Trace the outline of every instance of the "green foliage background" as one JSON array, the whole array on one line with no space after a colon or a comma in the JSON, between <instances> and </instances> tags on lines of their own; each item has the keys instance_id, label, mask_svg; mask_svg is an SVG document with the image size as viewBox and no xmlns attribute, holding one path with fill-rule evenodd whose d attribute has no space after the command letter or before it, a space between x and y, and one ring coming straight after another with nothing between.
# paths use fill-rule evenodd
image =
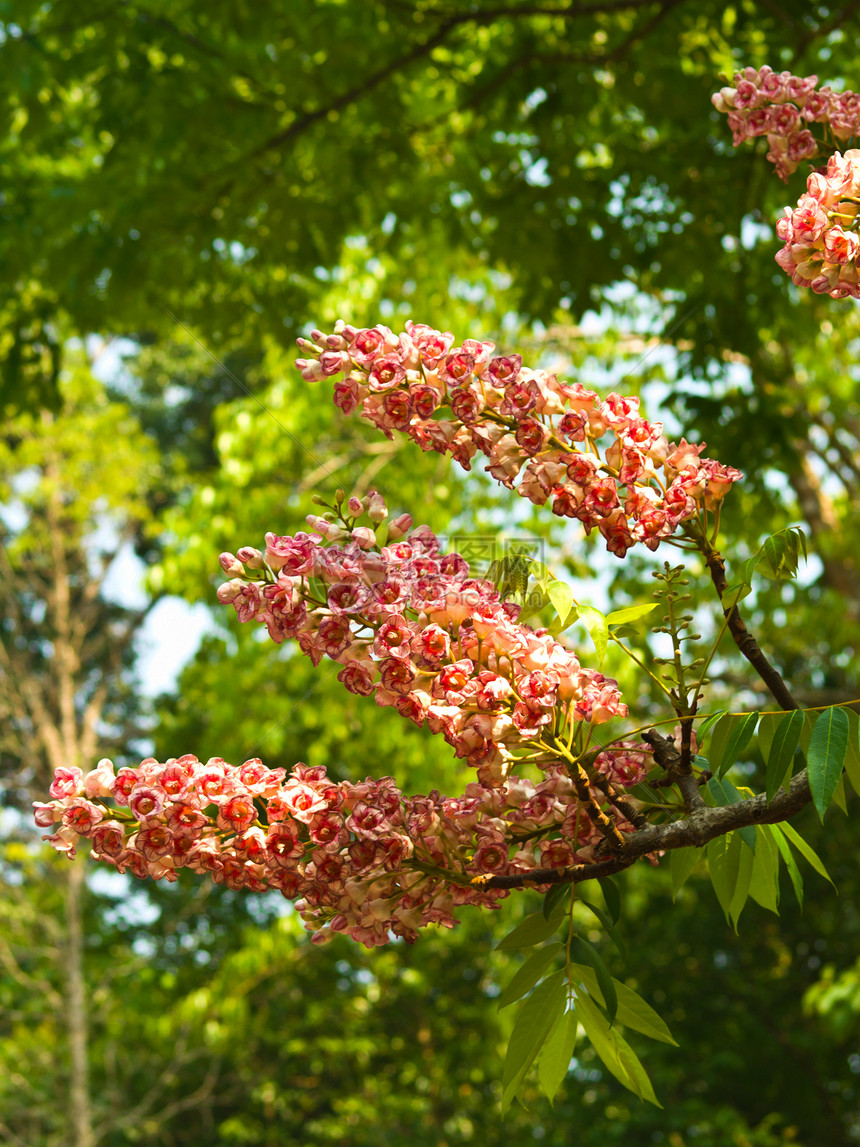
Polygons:
<instances>
[{"instance_id":1,"label":"green foliage background","mask_svg":"<svg viewBox=\"0 0 860 1147\"><path fill-rule=\"evenodd\" d=\"M642 392L650 411L748 474L725 512L726 550L739 567L768 531L801 522L814 557L800 583L769 585L747 600L758 634L807 706L858 697L858 330L856 304L799 296L774 264L773 218L804 184L779 185L755 144L734 153L726 126L708 102L721 71L766 63L849 87L860 85L855 11L813 2L493 3L320 0L119 3L0 1L0 399L9 418L0 448L8 556L1 635L51 706L50 563L38 515L51 483L44 452L60 458L69 560L81 594L94 577L89 558L106 536L126 538L147 565L150 602L167 595L213 604L218 552L301 528L313 492L376 488L443 534L538 536L595 603L623 604L650 591L647 563L610 564L565 523L543 520L492 485L344 419L292 368L294 337L316 324L424 321L556 364L590 384ZM370 954L342 942L312 948L282 903L192 885L144 888L93 877L85 905L92 1140L75 1139L69 1123L63 861L33 852L30 833L7 812L0 911L0 1138L30 1147L148 1144L499 1144L510 1141L717 1147L852 1145L860 1135L859 906L853 826L833 809L821 831L808 811L802 824L841 889L838 898L811 877L803 916L785 900L779 921L751 904L735 937L705 882L695 875L672 906L665 871L634 871L622 882L629 961L611 965L665 1015L682 1049L649 1045L646 1058L663 1111L633 1101L583 1046L553 1110L535 1094L499 1122L497 1081L511 1015L493 1002L519 959L490 949L535 897L513 897L497 915L465 914L458 930ZM91 631L112 637L92 645L77 678L79 712L102 679L111 685L99 725L100 749L124 763L147 752L325 764L335 776L393 775L414 791L463 783L442 744L339 689L334 677L213 611L213 629L171 693L151 703L134 688L134 618L101 589ZM6 808L43 796L47 773L45 749L21 704L9 700L0 748ZM728 647L712 674L721 702L763 704ZM628 696L645 714L654 699L614 662ZM8 663L0 678L14 699Z\"/></svg>"}]
</instances>

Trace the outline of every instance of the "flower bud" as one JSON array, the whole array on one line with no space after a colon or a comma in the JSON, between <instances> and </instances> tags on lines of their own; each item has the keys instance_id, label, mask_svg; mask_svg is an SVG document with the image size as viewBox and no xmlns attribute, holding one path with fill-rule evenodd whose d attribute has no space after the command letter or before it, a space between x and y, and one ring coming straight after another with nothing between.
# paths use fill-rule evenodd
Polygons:
<instances>
[{"instance_id":1,"label":"flower bud","mask_svg":"<svg viewBox=\"0 0 860 1147\"><path fill-rule=\"evenodd\" d=\"M400 515L389 523L388 538L389 541L397 540L407 533L411 528L413 520L412 515L405 513Z\"/></svg>"},{"instance_id":2,"label":"flower bud","mask_svg":"<svg viewBox=\"0 0 860 1147\"><path fill-rule=\"evenodd\" d=\"M368 509L368 515L373 525L377 526L388 517L388 510L384 499L381 494L374 491L370 493Z\"/></svg>"},{"instance_id":3,"label":"flower bud","mask_svg":"<svg viewBox=\"0 0 860 1147\"><path fill-rule=\"evenodd\" d=\"M240 548L237 552L237 559L250 569L254 570L262 568L264 561L264 556L260 550L247 546Z\"/></svg>"},{"instance_id":4,"label":"flower bud","mask_svg":"<svg viewBox=\"0 0 860 1147\"><path fill-rule=\"evenodd\" d=\"M363 501L352 495L347 504L348 512L354 517L359 517L364 513L365 507Z\"/></svg>"},{"instance_id":5,"label":"flower bud","mask_svg":"<svg viewBox=\"0 0 860 1147\"><path fill-rule=\"evenodd\" d=\"M322 348L309 340L301 337L297 339L297 344L301 350L314 355L318 355L322 352Z\"/></svg>"},{"instance_id":6,"label":"flower bud","mask_svg":"<svg viewBox=\"0 0 860 1147\"><path fill-rule=\"evenodd\" d=\"M224 572L229 576L236 577L240 577L244 575L245 571L243 566L236 556L228 552L224 552L219 555L219 561Z\"/></svg>"},{"instance_id":7,"label":"flower bud","mask_svg":"<svg viewBox=\"0 0 860 1147\"><path fill-rule=\"evenodd\" d=\"M375 547L376 543L376 539L374 531L367 527L358 527L352 531L352 538L358 544L361 549L367 550Z\"/></svg>"},{"instance_id":8,"label":"flower bud","mask_svg":"<svg viewBox=\"0 0 860 1147\"><path fill-rule=\"evenodd\" d=\"M216 594L218 601L222 604L231 604L244 589L245 583L238 579L233 579L218 587Z\"/></svg>"},{"instance_id":9,"label":"flower bud","mask_svg":"<svg viewBox=\"0 0 860 1147\"><path fill-rule=\"evenodd\" d=\"M316 531L326 540L332 542L337 542L349 536L348 531L342 526L336 523L330 521L325 517L313 515L309 515L305 518L312 530Z\"/></svg>"}]
</instances>

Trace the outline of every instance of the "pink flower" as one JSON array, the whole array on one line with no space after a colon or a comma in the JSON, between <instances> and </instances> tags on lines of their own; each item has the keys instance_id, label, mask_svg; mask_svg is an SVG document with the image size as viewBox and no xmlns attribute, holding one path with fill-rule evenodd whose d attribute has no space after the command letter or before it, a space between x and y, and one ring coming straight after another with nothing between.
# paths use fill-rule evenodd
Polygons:
<instances>
[{"instance_id":1,"label":"pink flower","mask_svg":"<svg viewBox=\"0 0 860 1147\"><path fill-rule=\"evenodd\" d=\"M65 797L83 795L83 774L81 769L76 766L66 768L58 768L55 772L49 791L50 796L55 799L61 799Z\"/></svg>"}]
</instances>

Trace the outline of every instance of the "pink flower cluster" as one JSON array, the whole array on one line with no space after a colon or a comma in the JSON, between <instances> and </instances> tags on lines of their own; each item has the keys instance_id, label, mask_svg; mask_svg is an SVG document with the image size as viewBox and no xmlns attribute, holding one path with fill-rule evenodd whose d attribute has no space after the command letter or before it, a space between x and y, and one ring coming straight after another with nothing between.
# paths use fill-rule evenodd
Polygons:
<instances>
[{"instance_id":1,"label":"pink flower cluster","mask_svg":"<svg viewBox=\"0 0 860 1147\"><path fill-rule=\"evenodd\" d=\"M615 681L581 666L577 658L546 631L518 622L519 606L501 599L493 582L471 578L469 566L458 552L443 552L438 538L425 525L411 531L408 514L389 524L387 544L379 546L373 528L354 524L365 511L378 523L388 514L381 496L374 493L362 500L351 498L340 522L314 516L307 520L319 532L285 537L267 533L265 553L248 547L221 557L222 568L234 577L217 590L220 602L233 604L240 620L265 622L272 640L294 639L316 665L325 655L344 666L337 677L351 693L374 697L378 706L395 706L402 715L443 735L459 757L477 769L478 780L488 787L502 787L514 760L526 757L542 766L555 764L576 730L584 738L583 723L598 724L627 713ZM619 783L632 784L626 765Z\"/></svg>"},{"instance_id":2,"label":"pink flower cluster","mask_svg":"<svg viewBox=\"0 0 860 1147\"><path fill-rule=\"evenodd\" d=\"M860 275L857 270L860 253L860 216L860 150L849 150L842 155L837 152L830 158L825 172L813 172L807 179L807 194L803 195L794 209L786 206L783 218L777 223L777 233L785 246L776 254L776 260L798 286L809 287L817 293L825 293L835 298L860 297Z\"/></svg>"},{"instance_id":3,"label":"pink flower cluster","mask_svg":"<svg viewBox=\"0 0 860 1147\"><path fill-rule=\"evenodd\" d=\"M60 826L44 839L72 858L82 839L89 844L92 857L141 878L174 880L182 867L232 888L259 892L275 888L292 901L317 943L340 931L372 948L398 936L414 941L422 925L456 925L455 910L462 905L492 907L509 892L483 888L479 878L592 861L601 837L579 805L572 781L561 768L551 767L539 783L511 776L496 790L472 782L460 798L445 798L435 791L426 796L404 797L390 777L356 783L331 781L323 767L270 770L255 758L236 768L217 757L203 763L190 754L161 763L150 757L135 768L115 769L108 759L86 774L76 767L57 769L50 791L51 802L34 804L35 821L42 828ZM626 832L633 826L617 817L618 827Z\"/></svg>"},{"instance_id":4,"label":"pink flower cluster","mask_svg":"<svg viewBox=\"0 0 860 1147\"><path fill-rule=\"evenodd\" d=\"M797 77L788 72L776 73L768 65L758 69L749 67L734 75L734 87L725 87L711 97L714 107L727 114L735 146L750 138L766 136L769 144L768 160L774 164L784 182L802 161L830 148L833 141L845 141L860 133L860 95L849 91L837 95L828 86L816 91L818 76ZM817 140L810 129L809 124L821 124L822 137Z\"/></svg>"},{"instance_id":5,"label":"pink flower cluster","mask_svg":"<svg viewBox=\"0 0 860 1147\"><path fill-rule=\"evenodd\" d=\"M700 457L703 445L668 443L661 423L651 423L639 415L639 399L612 393L604 400L578 383L565 383L548 371L523 368L521 356L493 356L494 343L469 339L455 347L453 334L409 321L401 335L382 325L361 330L338 321L332 334L314 330L312 342L300 338L299 345L313 357L296 361L305 380L333 379L335 402L346 414L356 410L390 437L394 429L405 432L424 450L450 454L467 471L479 450L488 457L487 471L501 483L539 506L549 501L554 514L578 519L589 533L595 527L619 558L640 541L652 550L682 522L716 506L741 473L734 468Z\"/></svg>"}]
</instances>

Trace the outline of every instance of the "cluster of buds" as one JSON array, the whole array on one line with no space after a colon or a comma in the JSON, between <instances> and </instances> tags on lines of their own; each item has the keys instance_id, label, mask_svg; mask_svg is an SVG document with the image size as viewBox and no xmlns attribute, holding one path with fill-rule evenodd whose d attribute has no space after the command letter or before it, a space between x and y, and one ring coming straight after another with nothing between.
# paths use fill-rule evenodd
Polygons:
<instances>
[{"instance_id":1,"label":"cluster of buds","mask_svg":"<svg viewBox=\"0 0 860 1147\"><path fill-rule=\"evenodd\" d=\"M768 65L758 69L749 67L734 75L734 86L723 88L712 96L713 105L727 116L735 147L750 138L766 136L769 148L767 157L784 182L804 160L829 151L860 133L860 95L849 91L837 95L828 86L816 91L818 76L797 77L788 72L776 73ZM819 137L815 136L810 127L819 124Z\"/></svg>"},{"instance_id":2,"label":"cluster of buds","mask_svg":"<svg viewBox=\"0 0 860 1147\"><path fill-rule=\"evenodd\" d=\"M493 581L471 577L468 564L458 552L443 552L438 537L425 525L412 530L408 514L384 524L387 511L380 495L374 493L363 500L353 498L328 516L307 519L316 532L284 536L267 533L265 552L247 547L221 557L222 568L233 577L217 590L220 602L234 605L240 621L259 620L276 642L293 638L316 665L325 655L344 666L337 677L351 693L374 697L379 706L395 706L402 715L443 735L459 757L477 769L479 782L488 787L502 787L515 760L526 760L546 768L558 762L575 740L581 752L588 748L589 727L628 713L614 680L581 665L577 657L547 632L519 622L520 606L502 599ZM616 779L604 761L609 776L623 785L634 783L627 762ZM378 527L355 525L365 512Z\"/></svg>"},{"instance_id":3,"label":"cluster of buds","mask_svg":"<svg viewBox=\"0 0 860 1147\"><path fill-rule=\"evenodd\" d=\"M835 298L860 297L860 275L857 270L860 253L860 150L849 150L843 155L836 153L830 158L825 172L812 172L807 181L807 190L794 209L785 207L783 218L777 223L777 234L785 243L775 259L796 284Z\"/></svg>"},{"instance_id":4,"label":"cluster of buds","mask_svg":"<svg viewBox=\"0 0 860 1147\"><path fill-rule=\"evenodd\" d=\"M275 888L292 901L317 943L341 931L371 948L398 936L414 942L422 925L456 925L455 912L462 905L493 907L509 892L484 886L486 878L591 862L603 839L594 822L580 811L579 795L564 769L550 768L539 783L511 776L499 790L471 783L460 798L445 798L435 791L426 796L404 797L390 777L356 783L330 780L324 768L297 764L289 776L254 759L237 768L216 757L203 763L191 754L161 763L150 757L135 768L115 769L108 759L86 774L76 767L57 769L47 803L34 803L36 825L57 830L43 838L71 858L84 840L94 858L141 878L174 880L182 867L232 888L258 892ZM632 827L621 816L614 822L622 832Z\"/></svg>"},{"instance_id":5,"label":"cluster of buds","mask_svg":"<svg viewBox=\"0 0 860 1147\"><path fill-rule=\"evenodd\" d=\"M312 341L299 339L300 348L313 357L296 361L305 380L333 379L335 403L347 414L360 408L361 415L391 437L393 429L407 433L423 450L450 454L467 471L479 450L488 457L487 471L501 483L539 506L549 502L555 515L577 518L589 533L595 527L606 540L608 550L621 557L638 542L653 550L683 522L715 508L734 482L743 477L738 470L700 456L705 444L669 444L661 423L651 423L639 414L639 399L612 393L604 400L580 384L561 381L551 371L523 368L521 355L493 356L494 343L469 339L455 347L453 334L408 321L404 333L396 334L383 325L361 330L338 321L333 332L312 331Z\"/></svg>"}]
</instances>

